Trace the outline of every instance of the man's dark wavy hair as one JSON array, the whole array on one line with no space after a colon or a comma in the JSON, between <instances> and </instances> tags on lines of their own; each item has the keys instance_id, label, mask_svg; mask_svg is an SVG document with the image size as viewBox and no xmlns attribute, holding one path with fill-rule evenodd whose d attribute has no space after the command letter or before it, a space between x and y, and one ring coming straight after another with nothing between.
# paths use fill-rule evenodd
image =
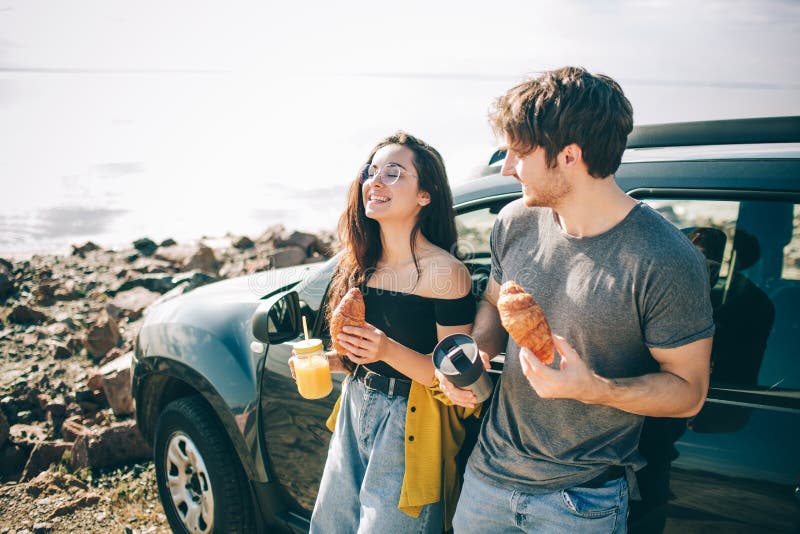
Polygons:
<instances>
[{"instance_id":1,"label":"man's dark wavy hair","mask_svg":"<svg viewBox=\"0 0 800 534\"><path fill-rule=\"evenodd\" d=\"M594 75L579 67L563 67L540 75L517 85L495 101L490 117L490 122L497 133L507 135L510 147L524 155L542 146L548 167L555 168L557 156L565 146L575 143L580 147L590 175L599 179L614 174L619 166L628 136L633 127L633 109L617 82L605 75Z\"/></svg>"}]
</instances>

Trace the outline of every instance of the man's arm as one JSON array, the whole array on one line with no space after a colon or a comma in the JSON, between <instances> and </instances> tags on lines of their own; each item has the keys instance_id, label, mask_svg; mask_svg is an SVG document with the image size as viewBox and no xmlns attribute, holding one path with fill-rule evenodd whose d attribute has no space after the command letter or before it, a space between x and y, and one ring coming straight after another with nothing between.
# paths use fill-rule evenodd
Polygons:
<instances>
[{"instance_id":1,"label":"man's arm","mask_svg":"<svg viewBox=\"0 0 800 534\"><path fill-rule=\"evenodd\" d=\"M571 398L587 404L601 404L640 415L656 417L689 417L697 414L704 404L709 383L712 338L701 339L676 348L650 348L651 354L660 365L660 372L631 378L609 379L600 377L589 368L581 357L562 337L554 336L557 349L562 358L560 369L552 369L543 364L526 348L521 349L520 356L523 372L539 396L543 398Z\"/></svg>"},{"instance_id":2,"label":"man's arm","mask_svg":"<svg viewBox=\"0 0 800 534\"><path fill-rule=\"evenodd\" d=\"M491 274L482 300L479 304L474 323L472 336L475 340L482 355L490 358L504 351L507 343L507 333L502 326L497 306L500 290L500 286Z\"/></svg>"}]
</instances>

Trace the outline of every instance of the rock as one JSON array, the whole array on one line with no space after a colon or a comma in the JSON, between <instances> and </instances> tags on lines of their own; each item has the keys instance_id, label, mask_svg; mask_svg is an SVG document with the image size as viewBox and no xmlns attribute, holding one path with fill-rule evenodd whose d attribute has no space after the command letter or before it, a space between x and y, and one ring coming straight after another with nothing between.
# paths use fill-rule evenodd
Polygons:
<instances>
[{"instance_id":1,"label":"rock","mask_svg":"<svg viewBox=\"0 0 800 534\"><path fill-rule=\"evenodd\" d=\"M37 443L46 439L46 433L42 428L36 425L24 424L15 424L10 426L10 432L11 440L16 443L23 446L27 445L31 447Z\"/></svg>"},{"instance_id":2,"label":"rock","mask_svg":"<svg viewBox=\"0 0 800 534\"><path fill-rule=\"evenodd\" d=\"M41 282L34 290L33 293L34 302L41 305L48 306L55 302L55 291L61 285L56 281Z\"/></svg>"},{"instance_id":3,"label":"rock","mask_svg":"<svg viewBox=\"0 0 800 534\"><path fill-rule=\"evenodd\" d=\"M128 352L105 364L100 368L90 370L87 387L93 390L98 389L102 390L109 405L116 416L128 415L134 412L134 405L131 388L131 367L133 352Z\"/></svg>"},{"instance_id":4,"label":"rock","mask_svg":"<svg viewBox=\"0 0 800 534\"><path fill-rule=\"evenodd\" d=\"M0 411L0 448L2 448L7 441L9 437L10 433L10 426L8 421L6 417L2 411Z\"/></svg>"},{"instance_id":5,"label":"rock","mask_svg":"<svg viewBox=\"0 0 800 534\"><path fill-rule=\"evenodd\" d=\"M152 450L141 435L134 420L114 423L108 427L93 430L89 433L78 437L73 445L71 460L75 468L92 467L105 467L138 460L151 458Z\"/></svg>"},{"instance_id":6,"label":"rock","mask_svg":"<svg viewBox=\"0 0 800 534\"><path fill-rule=\"evenodd\" d=\"M51 346L51 357L57 360L63 360L68 359L72 356L72 352L63 344L57 343L53 343Z\"/></svg>"},{"instance_id":7,"label":"rock","mask_svg":"<svg viewBox=\"0 0 800 534\"><path fill-rule=\"evenodd\" d=\"M83 245L80 246L72 245L73 250L72 255L82 255L88 252L96 251L101 248L89 240Z\"/></svg>"},{"instance_id":8,"label":"rock","mask_svg":"<svg viewBox=\"0 0 800 534\"><path fill-rule=\"evenodd\" d=\"M219 272L219 276L221 279L225 279L239 276L245 274L244 267L244 261L236 261L234 262L225 262L221 268Z\"/></svg>"},{"instance_id":9,"label":"rock","mask_svg":"<svg viewBox=\"0 0 800 534\"><path fill-rule=\"evenodd\" d=\"M86 493L78 499L73 501L68 502L58 507L50 514L49 519L53 519L74 513L78 509L96 505L100 500L100 495L93 493Z\"/></svg>"},{"instance_id":10,"label":"rock","mask_svg":"<svg viewBox=\"0 0 800 534\"><path fill-rule=\"evenodd\" d=\"M80 436L90 433L90 429L81 423L81 416L72 416L63 422L60 429L62 438L66 441L73 442Z\"/></svg>"},{"instance_id":11,"label":"rock","mask_svg":"<svg viewBox=\"0 0 800 534\"><path fill-rule=\"evenodd\" d=\"M38 342L39 338L38 333L34 332L32 333L27 333L23 335L22 344L26 347L34 347Z\"/></svg>"},{"instance_id":12,"label":"rock","mask_svg":"<svg viewBox=\"0 0 800 534\"><path fill-rule=\"evenodd\" d=\"M292 246L277 250L269 256L273 268L282 268L302 264L307 255L306 249L296 246Z\"/></svg>"},{"instance_id":13,"label":"rock","mask_svg":"<svg viewBox=\"0 0 800 534\"><path fill-rule=\"evenodd\" d=\"M271 267L273 262L270 258L258 258L256 259L247 261L244 266L244 270L246 274L250 274L261 271L267 270Z\"/></svg>"},{"instance_id":14,"label":"rock","mask_svg":"<svg viewBox=\"0 0 800 534\"><path fill-rule=\"evenodd\" d=\"M98 390L102 389L103 376L97 368L93 368L88 371L88 375L87 386L90 390Z\"/></svg>"},{"instance_id":15,"label":"rock","mask_svg":"<svg viewBox=\"0 0 800 534\"><path fill-rule=\"evenodd\" d=\"M279 238L284 235L286 231L283 225L277 224L279 225L274 225L266 229L257 239L257 243L262 244L272 244L274 240Z\"/></svg>"},{"instance_id":16,"label":"rock","mask_svg":"<svg viewBox=\"0 0 800 534\"><path fill-rule=\"evenodd\" d=\"M64 283L57 286L54 291L53 296L57 300L62 301L75 300L86 296L83 292L78 289L74 280L66 280Z\"/></svg>"},{"instance_id":17,"label":"rock","mask_svg":"<svg viewBox=\"0 0 800 534\"><path fill-rule=\"evenodd\" d=\"M174 239L170 238L168 238L164 240L158 245L161 247L167 247L176 245L177 243Z\"/></svg>"},{"instance_id":18,"label":"rock","mask_svg":"<svg viewBox=\"0 0 800 534\"><path fill-rule=\"evenodd\" d=\"M8 442L4 447L0 447L0 478L5 480L12 476L22 472L27 462L29 449L16 444L12 442Z\"/></svg>"},{"instance_id":19,"label":"rock","mask_svg":"<svg viewBox=\"0 0 800 534\"><path fill-rule=\"evenodd\" d=\"M151 274L149 275L141 276L124 281L118 288L108 293L113 295L139 287L144 288L150 291L162 294L175 287L174 276L169 274Z\"/></svg>"},{"instance_id":20,"label":"rock","mask_svg":"<svg viewBox=\"0 0 800 534\"><path fill-rule=\"evenodd\" d=\"M45 328L46 333L50 336L55 337L62 337L70 332L70 327L66 323L62 322L58 322L47 326Z\"/></svg>"},{"instance_id":21,"label":"rock","mask_svg":"<svg viewBox=\"0 0 800 534\"><path fill-rule=\"evenodd\" d=\"M173 245L167 247L159 248L153 257L157 259L169 262L173 264L182 264L188 261L197 250L197 246L189 245Z\"/></svg>"},{"instance_id":22,"label":"rock","mask_svg":"<svg viewBox=\"0 0 800 534\"><path fill-rule=\"evenodd\" d=\"M93 404L99 406L106 405L106 399L102 389L97 390L87 389L78 389L74 391L75 401L81 405L86 404Z\"/></svg>"},{"instance_id":23,"label":"rock","mask_svg":"<svg viewBox=\"0 0 800 534\"><path fill-rule=\"evenodd\" d=\"M107 309L111 315L118 316L126 316L129 320L134 321L140 318L144 310L155 300L160 297L160 294L141 287L136 287L130 290L118 293L107 305Z\"/></svg>"},{"instance_id":24,"label":"rock","mask_svg":"<svg viewBox=\"0 0 800 534\"><path fill-rule=\"evenodd\" d=\"M101 359L109 350L117 345L120 339L119 328L116 320L112 317L104 310L95 318L94 323L89 329L84 340L84 345L91 357L96 360Z\"/></svg>"},{"instance_id":25,"label":"rock","mask_svg":"<svg viewBox=\"0 0 800 534\"><path fill-rule=\"evenodd\" d=\"M71 353L76 354L80 352L84 345L84 341L80 338L71 336L67 336L64 341L64 343L67 348Z\"/></svg>"},{"instance_id":26,"label":"rock","mask_svg":"<svg viewBox=\"0 0 800 534\"><path fill-rule=\"evenodd\" d=\"M182 286L184 292L189 291L196 288L220 280L217 277L201 271L191 271L189 272L177 275L173 279L176 286Z\"/></svg>"},{"instance_id":27,"label":"rock","mask_svg":"<svg viewBox=\"0 0 800 534\"><path fill-rule=\"evenodd\" d=\"M157 250L158 246L155 242L148 238L137 239L133 244L135 249L137 250L145 256L150 256Z\"/></svg>"},{"instance_id":28,"label":"rock","mask_svg":"<svg viewBox=\"0 0 800 534\"><path fill-rule=\"evenodd\" d=\"M318 239L316 235L299 231L295 231L287 236L283 235L276 237L273 241L273 243L276 248L287 247L298 247L303 248L308 255L315 249Z\"/></svg>"},{"instance_id":29,"label":"rock","mask_svg":"<svg viewBox=\"0 0 800 534\"><path fill-rule=\"evenodd\" d=\"M129 366L111 374L103 376L102 387L111 408L115 416L119 417L134 413L134 401L132 396L131 381L131 370Z\"/></svg>"},{"instance_id":30,"label":"rock","mask_svg":"<svg viewBox=\"0 0 800 534\"><path fill-rule=\"evenodd\" d=\"M233 247L240 250L244 250L254 248L255 244L251 239L245 236L243 236L233 243Z\"/></svg>"},{"instance_id":31,"label":"rock","mask_svg":"<svg viewBox=\"0 0 800 534\"><path fill-rule=\"evenodd\" d=\"M10 396L4 396L0 401L0 410L7 419L10 424L14 424L16 421L17 414L19 410L14 398Z\"/></svg>"},{"instance_id":32,"label":"rock","mask_svg":"<svg viewBox=\"0 0 800 534\"><path fill-rule=\"evenodd\" d=\"M52 415L52 417L57 418L63 418L66 414L66 403L63 397L58 397L51 400L47 403L45 407L45 411Z\"/></svg>"},{"instance_id":33,"label":"rock","mask_svg":"<svg viewBox=\"0 0 800 534\"><path fill-rule=\"evenodd\" d=\"M198 270L216 276L220 267L219 263L214 254L213 250L205 245L201 245L197 250L183 265L184 269L189 270Z\"/></svg>"},{"instance_id":34,"label":"rock","mask_svg":"<svg viewBox=\"0 0 800 534\"><path fill-rule=\"evenodd\" d=\"M36 444L33 449L24 468L20 481L26 481L31 479L48 469L51 464L59 462L66 452L71 450L73 444L60 440L55 441L43 441Z\"/></svg>"},{"instance_id":35,"label":"rock","mask_svg":"<svg viewBox=\"0 0 800 534\"><path fill-rule=\"evenodd\" d=\"M41 393L35 396L40 410L44 411L51 401L51 396L46 393Z\"/></svg>"},{"instance_id":36,"label":"rock","mask_svg":"<svg viewBox=\"0 0 800 534\"><path fill-rule=\"evenodd\" d=\"M27 424L33 422L34 418L32 410L24 410L18 412L17 417L17 422L21 424Z\"/></svg>"},{"instance_id":37,"label":"rock","mask_svg":"<svg viewBox=\"0 0 800 534\"><path fill-rule=\"evenodd\" d=\"M2 260L0 264L0 299L12 294L15 290L15 278L13 274L13 268L8 266L6 261Z\"/></svg>"},{"instance_id":38,"label":"rock","mask_svg":"<svg viewBox=\"0 0 800 534\"><path fill-rule=\"evenodd\" d=\"M47 534L53 528L51 523L47 522L37 522L32 526L33 534Z\"/></svg>"},{"instance_id":39,"label":"rock","mask_svg":"<svg viewBox=\"0 0 800 534\"><path fill-rule=\"evenodd\" d=\"M102 376L110 375L124 369L130 369L132 364L133 356L133 352L131 351L105 364L96 370Z\"/></svg>"},{"instance_id":40,"label":"rock","mask_svg":"<svg viewBox=\"0 0 800 534\"><path fill-rule=\"evenodd\" d=\"M37 309L24 305L17 305L8 316L8 320L11 322L24 325L29 324L38 324L46 321L47 317L44 313Z\"/></svg>"}]
</instances>

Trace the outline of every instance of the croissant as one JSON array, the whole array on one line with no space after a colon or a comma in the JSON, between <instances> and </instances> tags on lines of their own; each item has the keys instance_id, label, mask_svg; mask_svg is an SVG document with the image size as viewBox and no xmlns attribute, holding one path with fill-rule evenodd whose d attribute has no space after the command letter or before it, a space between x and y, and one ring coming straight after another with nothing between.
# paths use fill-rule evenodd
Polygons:
<instances>
[{"instance_id":1,"label":"croissant","mask_svg":"<svg viewBox=\"0 0 800 534\"><path fill-rule=\"evenodd\" d=\"M533 352L539 360L546 364L552 363L554 356L554 347L551 331L548 323L541 308L535 301L531 295L515 282L510 281L502 284L497 305L502 325L519 345L527 348Z\"/></svg>"},{"instance_id":2,"label":"croissant","mask_svg":"<svg viewBox=\"0 0 800 534\"><path fill-rule=\"evenodd\" d=\"M365 305L362 294L358 287L352 287L341 300L335 309L331 317L330 332L333 343L334 349L337 353L343 355L347 354L348 350L341 346L338 341L338 335L343 332L343 327L348 326L365 327Z\"/></svg>"}]
</instances>

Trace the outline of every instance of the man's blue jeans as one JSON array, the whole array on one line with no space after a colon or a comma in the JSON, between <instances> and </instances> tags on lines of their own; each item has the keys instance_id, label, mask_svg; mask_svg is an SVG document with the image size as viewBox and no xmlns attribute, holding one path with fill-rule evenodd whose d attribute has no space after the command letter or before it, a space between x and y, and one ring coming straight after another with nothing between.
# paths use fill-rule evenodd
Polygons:
<instances>
[{"instance_id":1,"label":"man's blue jeans","mask_svg":"<svg viewBox=\"0 0 800 534\"><path fill-rule=\"evenodd\" d=\"M468 467L453 523L455 534L490 534L530 532L543 533L625 533L628 510L628 489L625 477L610 481L600 488L575 488L544 494L531 494L495 487L477 476Z\"/></svg>"}]
</instances>

